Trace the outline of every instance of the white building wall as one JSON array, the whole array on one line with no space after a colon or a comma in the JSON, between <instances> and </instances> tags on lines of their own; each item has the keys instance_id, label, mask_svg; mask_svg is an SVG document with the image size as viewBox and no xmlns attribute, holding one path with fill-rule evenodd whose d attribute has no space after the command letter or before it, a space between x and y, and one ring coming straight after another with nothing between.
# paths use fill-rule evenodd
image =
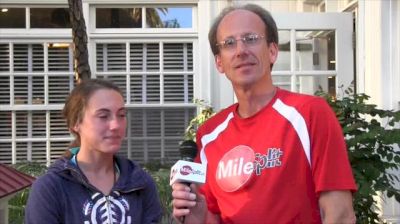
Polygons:
<instances>
[{"instance_id":1,"label":"white building wall","mask_svg":"<svg viewBox=\"0 0 400 224\"><path fill-rule=\"evenodd\" d=\"M400 3L396 0L388 0L386 1L359 1L359 14L360 24L358 24L364 32L358 32L361 36L358 40L361 42L359 58L361 65L364 65L360 69L358 91L363 92L372 97L369 102L375 104L380 108L392 110L400 110L400 92L400 50L400 17ZM396 223L400 223L400 204L396 202L394 198L389 199L381 199L382 216L389 222ZM397 171L399 177L400 171ZM400 187L400 182L397 187Z\"/></svg>"}]
</instances>

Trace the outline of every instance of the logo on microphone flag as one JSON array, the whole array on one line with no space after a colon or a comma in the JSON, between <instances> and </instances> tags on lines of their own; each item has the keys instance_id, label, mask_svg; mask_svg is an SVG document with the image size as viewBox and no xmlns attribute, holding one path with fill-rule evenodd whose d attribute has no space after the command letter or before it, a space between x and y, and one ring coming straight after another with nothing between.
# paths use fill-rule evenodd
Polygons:
<instances>
[{"instance_id":1,"label":"logo on microphone flag","mask_svg":"<svg viewBox=\"0 0 400 224\"><path fill-rule=\"evenodd\" d=\"M185 175L190 175L193 171L191 167L191 166L186 165L184 166L180 169L180 172L181 174L187 176Z\"/></svg>"},{"instance_id":2,"label":"logo on microphone flag","mask_svg":"<svg viewBox=\"0 0 400 224\"><path fill-rule=\"evenodd\" d=\"M206 177L206 169L204 165L199 163L191 162L183 160L179 160L172 166L170 176L170 185L171 185L176 182L196 183L201 184L205 183Z\"/></svg>"}]
</instances>

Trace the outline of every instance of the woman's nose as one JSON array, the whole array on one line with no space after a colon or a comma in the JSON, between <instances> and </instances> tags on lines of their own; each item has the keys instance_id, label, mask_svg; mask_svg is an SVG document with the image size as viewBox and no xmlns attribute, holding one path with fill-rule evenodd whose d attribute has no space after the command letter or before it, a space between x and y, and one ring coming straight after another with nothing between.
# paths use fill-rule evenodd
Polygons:
<instances>
[{"instance_id":1,"label":"woman's nose","mask_svg":"<svg viewBox=\"0 0 400 224\"><path fill-rule=\"evenodd\" d=\"M112 120L110 120L110 129L115 130L113 129L117 129L121 127L121 122L119 118L115 116L115 117L112 118Z\"/></svg>"}]
</instances>

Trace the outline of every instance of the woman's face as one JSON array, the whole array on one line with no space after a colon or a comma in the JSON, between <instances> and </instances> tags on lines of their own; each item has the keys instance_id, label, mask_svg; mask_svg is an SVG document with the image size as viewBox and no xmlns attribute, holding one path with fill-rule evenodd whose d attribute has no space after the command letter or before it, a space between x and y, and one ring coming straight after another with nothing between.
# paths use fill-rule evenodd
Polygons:
<instances>
[{"instance_id":1,"label":"woman's face","mask_svg":"<svg viewBox=\"0 0 400 224\"><path fill-rule=\"evenodd\" d=\"M81 150L93 150L105 153L115 154L120 148L126 132L126 110L124 106L124 101L121 95L117 91L109 89L100 89L92 94L85 108L84 114L81 122L74 125L74 130L79 133L81 140Z\"/></svg>"}]
</instances>

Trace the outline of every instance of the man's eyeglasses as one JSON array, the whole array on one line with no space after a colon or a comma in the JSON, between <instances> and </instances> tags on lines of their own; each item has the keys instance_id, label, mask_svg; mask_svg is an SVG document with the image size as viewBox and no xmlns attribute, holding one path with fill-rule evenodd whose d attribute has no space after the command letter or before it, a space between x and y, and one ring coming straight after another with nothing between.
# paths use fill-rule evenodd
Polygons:
<instances>
[{"instance_id":1,"label":"man's eyeglasses","mask_svg":"<svg viewBox=\"0 0 400 224\"><path fill-rule=\"evenodd\" d=\"M230 37L222 41L215 45L221 49L226 49L228 50L236 48L238 41L242 41L244 45L249 46L255 45L255 44L259 43L260 40L264 38L264 36L256 34L247 34L239 38Z\"/></svg>"}]
</instances>

